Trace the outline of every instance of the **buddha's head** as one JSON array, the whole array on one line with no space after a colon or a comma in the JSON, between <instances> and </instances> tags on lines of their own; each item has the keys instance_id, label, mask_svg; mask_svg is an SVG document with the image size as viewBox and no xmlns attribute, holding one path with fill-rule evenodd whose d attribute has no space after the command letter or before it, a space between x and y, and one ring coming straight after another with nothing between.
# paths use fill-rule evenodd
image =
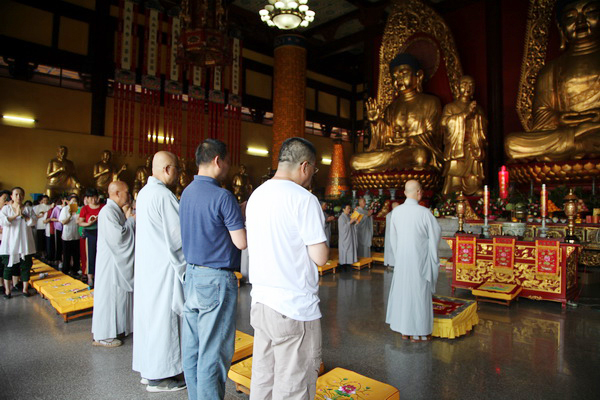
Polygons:
<instances>
[{"instance_id":1,"label":"buddha's head","mask_svg":"<svg viewBox=\"0 0 600 400\"><path fill-rule=\"evenodd\" d=\"M460 78L459 83L459 88L460 98L465 100L469 100L473 97L475 89L475 85L474 80L471 76L465 75Z\"/></svg>"},{"instance_id":2,"label":"buddha's head","mask_svg":"<svg viewBox=\"0 0 600 400\"><path fill-rule=\"evenodd\" d=\"M418 92L422 92L422 83L424 74L417 59L409 54L401 53L392 60L389 65L389 69L394 89L399 93L405 93L415 90Z\"/></svg>"},{"instance_id":3,"label":"buddha's head","mask_svg":"<svg viewBox=\"0 0 600 400\"><path fill-rule=\"evenodd\" d=\"M58 147L57 154L57 158L60 160L66 159L66 158L68 154L68 150L66 146L62 146L62 145Z\"/></svg>"},{"instance_id":4,"label":"buddha's head","mask_svg":"<svg viewBox=\"0 0 600 400\"><path fill-rule=\"evenodd\" d=\"M567 43L583 43L592 41L597 43L600 39L600 0L559 0L556 7L557 13L557 21L561 36L561 48L564 49Z\"/></svg>"},{"instance_id":5,"label":"buddha's head","mask_svg":"<svg viewBox=\"0 0 600 400\"><path fill-rule=\"evenodd\" d=\"M246 174L246 166L243 164L241 164L239 168L239 173L242 175Z\"/></svg>"},{"instance_id":6,"label":"buddha's head","mask_svg":"<svg viewBox=\"0 0 600 400\"><path fill-rule=\"evenodd\" d=\"M110 161L111 159L112 154L111 153L109 150L104 150L102 154L102 161L106 163Z\"/></svg>"}]
</instances>

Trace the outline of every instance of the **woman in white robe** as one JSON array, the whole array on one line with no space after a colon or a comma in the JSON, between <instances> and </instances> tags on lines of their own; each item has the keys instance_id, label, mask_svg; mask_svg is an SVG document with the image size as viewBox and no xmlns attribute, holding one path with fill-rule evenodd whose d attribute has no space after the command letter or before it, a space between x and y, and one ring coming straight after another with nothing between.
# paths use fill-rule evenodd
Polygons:
<instances>
[{"instance_id":1,"label":"woman in white robe","mask_svg":"<svg viewBox=\"0 0 600 400\"><path fill-rule=\"evenodd\" d=\"M28 297L29 295L28 291L30 271L32 264L32 256L36 251L36 247L32 227L35 227L37 219L35 213L31 207L22 205L25 194L23 189L19 187L14 187L11 193L11 203L4 206L0 211L0 223L3 227L2 236L2 241L0 244L0 254L4 268L3 275L5 292L4 297L8 299L11 298L11 277L13 286L17 285L20 274L23 283L23 294Z\"/></svg>"}]
</instances>

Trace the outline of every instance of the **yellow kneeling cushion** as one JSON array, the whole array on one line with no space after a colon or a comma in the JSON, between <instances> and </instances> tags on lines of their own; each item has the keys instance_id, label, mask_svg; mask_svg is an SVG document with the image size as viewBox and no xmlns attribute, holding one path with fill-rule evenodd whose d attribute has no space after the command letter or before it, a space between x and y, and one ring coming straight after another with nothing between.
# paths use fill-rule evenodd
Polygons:
<instances>
[{"instance_id":1,"label":"yellow kneeling cushion","mask_svg":"<svg viewBox=\"0 0 600 400\"><path fill-rule=\"evenodd\" d=\"M93 290L91 291L86 290L79 293L76 293L66 297L58 297L50 300L53 307L61 314L66 314L72 312L84 310L93 307Z\"/></svg>"},{"instance_id":2,"label":"yellow kneeling cushion","mask_svg":"<svg viewBox=\"0 0 600 400\"><path fill-rule=\"evenodd\" d=\"M251 383L252 367L252 357L232 365L228 373L228 377L234 382L238 384L247 388L250 388Z\"/></svg>"},{"instance_id":3,"label":"yellow kneeling cushion","mask_svg":"<svg viewBox=\"0 0 600 400\"><path fill-rule=\"evenodd\" d=\"M253 349L253 340L254 340L252 336L240 331L236 330L235 343L235 351L232 359L232 363L252 355Z\"/></svg>"},{"instance_id":4,"label":"yellow kneeling cushion","mask_svg":"<svg viewBox=\"0 0 600 400\"><path fill-rule=\"evenodd\" d=\"M315 399L323 400L337 398L349 399L400 400L399 390L392 386L361 375L352 371L341 368L336 368L318 378L317 383L317 387Z\"/></svg>"}]
</instances>

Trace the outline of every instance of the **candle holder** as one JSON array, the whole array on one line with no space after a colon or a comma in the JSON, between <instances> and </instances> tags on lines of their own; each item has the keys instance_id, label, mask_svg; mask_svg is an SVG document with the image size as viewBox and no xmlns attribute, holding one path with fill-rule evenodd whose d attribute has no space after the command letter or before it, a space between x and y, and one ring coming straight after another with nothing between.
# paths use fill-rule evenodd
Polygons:
<instances>
[{"instance_id":1,"label":"candle holder","mask_svg":"<svg viewBox=\"0 0 600 400\"><path fill-rule=\"evenodd\" d=\"M568 219L567 228L567 234L564 238L565 242L572 243L578 243L579 239L575 236L574 231L574 218L577 212L577 206L578 198L574 194L572 189L570 189L568 194L564 197L564 212Z\"/></svg>"},{"instance_id":2,"label":"candle holder","mask_svg":"<svg viewBox=\"0 0 600 400\"><path fill-rule=\"evenodd\" d=\"M465 233L464 228L463 230L464 222L464 218L466 210L466 203L465 205L466 198L461 191L460 193L459 191L459 196L457 197L456 208L456 213L458 217L458 229L455 234L464 233Z\"/></svg>"}]
</instances>

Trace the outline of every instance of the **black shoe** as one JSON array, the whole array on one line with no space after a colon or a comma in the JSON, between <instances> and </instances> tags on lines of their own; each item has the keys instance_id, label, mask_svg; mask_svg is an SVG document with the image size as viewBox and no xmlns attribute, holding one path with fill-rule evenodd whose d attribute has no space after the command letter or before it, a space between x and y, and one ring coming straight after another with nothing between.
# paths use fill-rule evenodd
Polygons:
<instances>
[{"instance_id":1,"label":"black shoe","mask_svg":"<svg viewBox=\"0 0 600 400\"><path fill-rule=\"evenodd\" d=\"M32 295L28 292L23 292L23 296L25 297L29 297Z\"/></svg>"},{"instance_id":2,"label":"black shoe","mask_svg":"<svg viewBox=\"0 0 600 400\"><path fill-rule=\"evenodd\" d=\"M5 299L10 299L12 297L10 293L8 294L5 293L4 296Z\"/></svg>"}]
</instances>

